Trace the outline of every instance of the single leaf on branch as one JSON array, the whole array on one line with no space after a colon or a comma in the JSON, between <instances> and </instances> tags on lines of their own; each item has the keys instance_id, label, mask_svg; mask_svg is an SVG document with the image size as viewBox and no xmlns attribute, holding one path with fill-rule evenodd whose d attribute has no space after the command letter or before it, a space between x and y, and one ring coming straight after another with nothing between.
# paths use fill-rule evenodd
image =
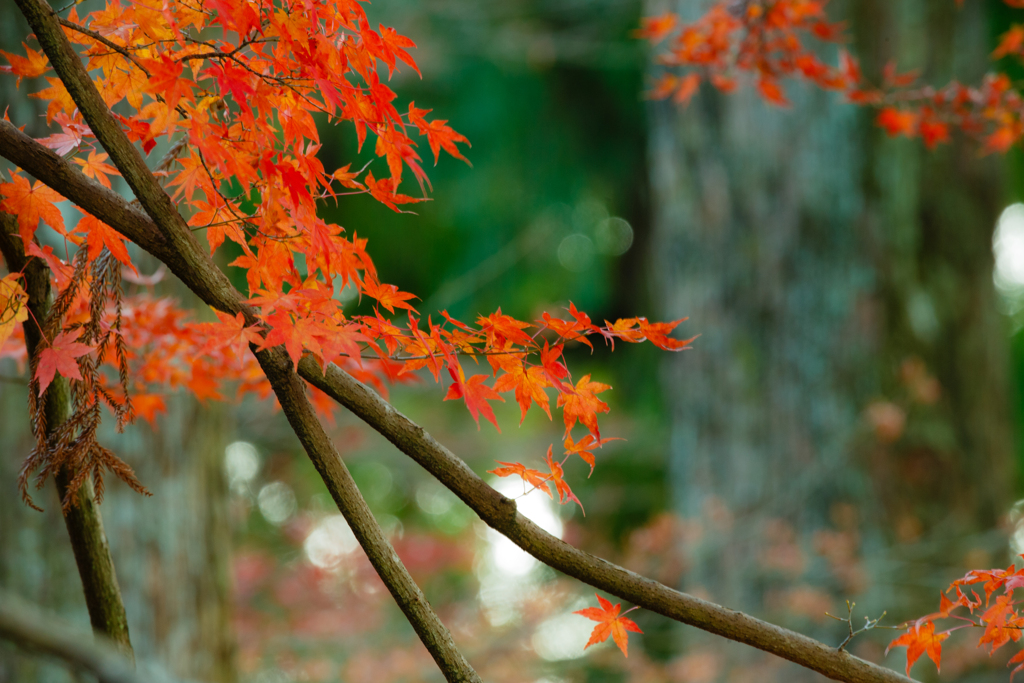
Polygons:
<instances>
[{"instance_id":1,"label":"single leaf on branch","mask_svg":"<svg viewBox=\"0 0 1024 683\"><path fill-rule=\"evenodd\" d=\"M599 623L594 628L586 645L585 649L592 645L605 642L610 635L616 644L622 652L624 656L628 657L628 632L643 633L636 623L620 614L621 603L613 605L599 595L595 594L600 605L599 609L592 607L573 612ZM634 611L635 607L625 613Z\"/></svg>"},{"instance_id":2,"label":"single leaf on branch","mask_svg":"<svg viewBox=\"0 0 1024 683\"><path fill-rule=\"evenodd\" d=\"M40 351L35 377L39 382L39 395L43 394L57 373L68 379L83 380L76 359L89 353L93 350L92 346L75 341L82 334L82 327L68 332L62 332L55 337L50 345Z\"/></svg>"}]
</instances>

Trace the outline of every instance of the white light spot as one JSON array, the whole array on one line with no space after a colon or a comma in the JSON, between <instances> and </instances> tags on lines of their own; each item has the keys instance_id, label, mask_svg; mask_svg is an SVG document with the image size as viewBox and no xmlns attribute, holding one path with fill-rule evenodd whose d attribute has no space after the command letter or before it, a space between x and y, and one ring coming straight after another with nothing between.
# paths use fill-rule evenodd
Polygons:
<instances>
[{"instance_id":1,"label":"white light spot","mask_svg":"<svg viewBox=\"0 0 1024 683\"><path fill-rule=\"evenodd\" d=\"M560 264L569 271L579 273L587 270L593 261L595 250L593 242L590 238L583 234L575 233L564 238L560 243L557 249L557 256Z\"/></svg>"},{"instance_id":2,"label":"white light spot","mask_svg":"<svg viewBox=\"0 0 1024 683\"><path fill-rule=\"evenodd\" d=\"M1005 209L999 217L993 237L993 250L995 258L994 283L998 291L1004 298L1014 301L1013 309L1019 309L1024 298L1024 203L1015 203Z\"/></svg>"},{"instance_id":3,"label":"white light spot","mask_svg":"<svg viewBox=\"0 0 1024 683\"><path fill-rule=\"evenodd\" d=\"M603 253L615 256L621 256L629 250L633 242L634 232L630 224L621 217L613 217L600 222L595 229L595 237L598 249Z\"/></svg>"},{"instance_id":4,"label":"white light spot","mask_svg":"<svg viewBox=\"0 0 1024 683\"><path fill-rule=\"evenodd\" d=\"M493 627L517 621L519 615L519 604L537 582L538 561L502 535L487 527L481 534L486 545L477 565L476 572L480 583L479 598L486 617ZM508 497L515 498L519 512L559 539L563 533L563 525L554 504L543 491L536 489L530 491L530 487L517 477L510 477L491 481L493 487Z\"/></svg>"},{"instance_id":5,"label":"white light spot","mask_svg":"<svg viewBox=\"0 0 1024 683\"><path fill-rule=\"evenodd\" d=\"M355 550L359 544L343 516L333 515L323 519L304 541L304 550L309 560L313 565L325 569L337 569L347 555Z\"/></svg>"},{"instance_id":6,"label":"white light spot","mask_svg":"<svg viewBox=\"0 0 1024 683\"><path fill-rule=\"evenodd\" d=\"M587 607L586 600L581 600L571 611L547 619L538 626L531 640L532 647L541 658L550 661L560 661L574 659L584 656L584 650L595 622L571 612Z\"/></svg>"},{"instance_id":7,"label":"white light spot","mask_svg":"<svg viewBox=\"0 0 1024 683\"><path fill-rule=\"evenodd\" d=\"M415 497L418 506L426 513L435 516L444 515L452 509L457 500L455 496L445 488L433 482L427 482L417 488Z\"/></svg>"},{"instance_id":8,"label":"white light spot","mask_svg":"<svg viewBox=\"0 0 1024 683\"><path fill-rule=\"evenodd\" d=\"M494 486L500 493L516 500L517 508L520 513L554 536L561 538L563 531L563 524L556 512L555 505L543 490L536 488L531 491L530 486L517 477L508 477L500 480ZM538 561L500 533L489 528L487 535L490 556L494 567L498 572L514 576L523 576L536 566ZM524 490L529 492L523 496Z\"/></svg>"},{"instance_id":9,"label":"white light spot","mask_svg":"<svg viewBox=\"0 0 1024 683\"><path fill-rule=\"evenodd\" d=\"M230 487L237 492L243 492L259 471L260 463L259 455L255 447L250 443L242 441L237 441L228 445L225 450L225 468Z\"/></svg>"},{"instance_id":10,"label":"white light spot","mask_svg":"<svg viewBox=\"0 0 1024 683\"><path fill-rule=\"evenodd\" d=\"M290 487L280 481L276 481L265 486L260 490L257 500L260 511L266 520L272 524L279 525L289 519L297 508L295 496Z\"/></svg>"}]
</instances>

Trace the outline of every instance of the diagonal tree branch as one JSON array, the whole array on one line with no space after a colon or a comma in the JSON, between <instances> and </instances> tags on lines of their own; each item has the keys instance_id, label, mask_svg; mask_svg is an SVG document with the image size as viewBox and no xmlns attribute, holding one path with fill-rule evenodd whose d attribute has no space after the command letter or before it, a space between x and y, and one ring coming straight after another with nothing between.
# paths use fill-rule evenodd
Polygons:
<instances>
[{"instance_id":1,"label":"diagonal tree branch","mask_svg":"<svg viewBox=\"0 0 1024 683\"><path fill-rule=\"evenodd\" d=\"M890 669L866 661L808 637L675 590L582 551L545 532L516 511L515 503L490 487L461 460L433 438L426 430L401 414L373 390L333 365L323 374L314 361L305 357L298 366L301 376L336 399L424 467L489 524L539 560L586 583L672 619L757 648L813 670L835 680L863 683L908 683L912 680ZM205 301L214 306L213 298L188 271L180 271L180 261L157 233L155 224L132 210L125 200L88 178L56 154L17 130L12 124L0 120L0 153L90 212L108 224L164 262ZM228 307L219 310L232 313L239 309Z\"/></svg>"},{"instance_id":2,"label":"diagonal tree branch","mask_svg":"<svg viewBox=\"0 0 1024 683\"><path fill-rule=\"evenodd\" d=\"M250 325L260 321L198 242L168 196L112 114L63 31L57 14L42 0L16 0L53 67L96 136L177 258L173 271L208 304L223 311L242 312ZM437 616L386 537L363 498L345 464L316 417L303 386L282 347L261 351L251 348L269 380L286 417L374 567L446 678L452 682L477 682L481 680L454 643L450 633Z\"/></svg>"},{"instance_id":3,"label":"diagonal tree branch","mask_svg":"<svg viewBox=\"0 0 1024 683\"><path fill-rule=\"evenodd\" d=\"M39 608L5 591L0 590L0 639L9 641L28 651L55 657L78 669L93 673L100 683L150 683L151 679L135 672L116 644L101 638L94 640L83 636L80 630L58 617L48 614ZM161 677L169 683L176 683L171 679Z\"/></svg>"},{"instance_id":4,"label":"diagonal tree branch","mask_svg":"<svg viewBox=\"0 0 1024 683\"><path fill-rule=\"evenodd\" d=\"M125 610L95 494L91 477L87 477L83 485L78 488L72 505L63 511L63 515L78 569L93 629L114 641L131 662L134 658ZM0 210L0 250L10 271L23 273L28 300L27 305L31 314L23 323L28 357L34 357L42 339L42 332L39 326L48 316L52 303L50 270L40 258L27 258L14 216ZM50 384L43 397L47 436L68 419L71 395L68 380L58 375ZM75 473L63 467L55 478L60 500L66 500L69 485ZM27 391L35 391L30 384Z\"/></svg>"}]
</instances>

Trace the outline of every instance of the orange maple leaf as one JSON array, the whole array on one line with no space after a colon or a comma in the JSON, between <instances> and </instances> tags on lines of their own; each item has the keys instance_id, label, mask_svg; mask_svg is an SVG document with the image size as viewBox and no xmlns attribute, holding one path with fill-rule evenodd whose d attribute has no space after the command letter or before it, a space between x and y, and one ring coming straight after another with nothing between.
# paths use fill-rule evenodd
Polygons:
<instances>
[{"instance_id":1,"label":"orange maple leaf","mask_svg":"<svg viewBox=\"0 0 1024 683\"><path fill-rule=\"evenodd\" d=\"M604 642L611 635L614 641L626 657L628 657L628 631L643 633L637 624L623 615L619 615L621 603L613 605L599 595L595 594L601 607L597 608L592 607L573 612L599 623L594 628L586 645L585 649L592 645ZM625 613L632 611L635 607Z\"/></svg>"},{"instance_id":2,"label":"orange maple leaf","mask_svg":"<svg viewBox=\"0 0 1024 683\"><path fill-rule=\"evenodd\" d=\"M393 314L395 308L403 308L412 311L416 311L413 307L405 302L411 299L418 298L414 295L409 293L399 291L396 285L388 284L382 284L378 282L373 278L368 277L364 280L362 291L368 296L377 300L384 308Z\"/></svg>"},{"instance_id":3,"label":"orange maple leaf","mask_svg":"<svg viewBox=\"0 0 1024 683\"><path fill-rule=\"evenodd\" d=\"M93 216L86 213L75 228L75 232L85 232L89 260L95 260L105 246L117 260L137 273L136 269L132 262L123 237L112 228Z\"/></svg>"},{"instance_id":4,"label":"orange maple leaf","mask_svg":"<svg viewBox=\"0 0 1024 683\"><path fill-rule=\"evenodd\" d=\"M94 178L101 184L108 188L112 187L107 175L120 175L117 169L109 164L103 163L109 156L105 153L97 154L94 150L89 153L88 159L75 158L73 161L82 167L82 172L88 177Z\"/></svg>"},{"instance_id":5,"label":"orange maple leaf","mask_svg":"<svg viewBox=\"0 0 1024 683\"><path fill-rule=\"evenodd\" d=\"M513 463L497 461L500 464L505 466L487 472L503 478L514 475L518 476L534 487L543 491L553 498L553 496L547 484L548 476L538 470L527 468L522 463Z\"/></svg>"},{"instance_id":6,"label":"orange maple leaf","mask_svg":"<svg viewBox=\"0 0 1024 683\"><path fill-rule=\"evenodd\" d=\"M571 499L579 505L585 516L585 512L581 502L573 493L568 485L564 480L564 472L560 463L554 460L552 452L553 447L550 444L545 458L551 473L548 479L555 484L555 488L559 495L559 503L564 504Z\"/></svg>"},{"instance_id":7,"label":"orange maple leaf","mask_svg":"<svg viewBox=\"0 0 1024 683\"><path fill-rule=\"evenodd\" d=\"M595 465L595 458L592 451L610 441L623 439L615 437L600 439L596 438L591 434L586 434L579 442L575 442L570 435L566 435L564 442L564 446L566 454L577 454L590 466L592 475Z\"/></svg>"},{"instance_id":8,"label":"orange maple leaf","mask_svg":"<svg viewBox=\"0 0 1024 683\"><path fill-rule=\"evenodd\" d=\"M444 399L445 401L455 399L463 398L479 429L479 414L481 414L494 425L497 430L501 431L496 421L492 408L486 401L490 400L505 401L492 387L482 383L489 377L482 374L475 375L466 380L460 365L454 368L449 366L449 371L454 381Z\"/></svg>"},{"instance_id":9,"label":"orange maple leaf","mask_svg":"<svg viewBox=\"0 0 1024 683\"><path fill-rule=\"evenodd\" d=\"M601 439L597 422L597 414L608 412L609 406L595 396L599 393L611 389L610 385L590 381L591 375L587 374L579 381L574 388L570 388L559 394L557 405L563 408L564 421L567 435L570 433L577 420L587 427L596 438Z\"/></svg>"},{"instance_id":10,"label":"orange maple leaf","mask_svg":"<svg viewBox=\"0 0 1024 683\"><path fill-rule=\"evenodd\" d=\"M514 389L516 400L521 409L521 425L532 403L541 407L551 420L550 405L550 399L544 390L546 386L551 386L543 368L538 366L526 367L519 358L497 357L502 359L499 363L505 373L496 379L494 389L501 394Z\"/></svg>"},{"instance_id":11,"label":"orange maple leaf","mask_svg":"<svg viewBox=\"0 0 1024 683\"><path fill-rule=\"evenodd\" d=\"M0 73L5 72L17 75L16 88L20 85L22 78L35 78L46 72L49 67L48 60L45 54L31 49L23 42L27 57L23 57L0 50L0 54L9 62L10 66L0 67Z\"/></svg>"},{"instance_id":12,"label":"orange maple leaf","mask_svg":"<svg viewBox=\"0 0 1024 683\"><path fill-rule=\"evenodd\" d=\"M62 234L66 233L63 217L55 203L64 199L61 195L38 181L32 186L24 176L15 174L12 178L12 183L0 183L0 195L6 198L0 203L0 209L18 217L19 232L25 244L29 244L41 220Z\"/></svg>"},{"instance_id":13,"label":"orange maple leaf","mask_svg":"<svg viewBox=\"0 0 1024 683\"><path fill-rule=\"evenodd\" d=\"M8 339L15 330L18 322L24 322L28 317L28 310L27 305L28 295L17 281L22 275L16 272L9 274L0 280L0 347Z\"/></svg>"},{"instance_id":14,"label":"orange maple leaf","mask_svg":"<svg viewBox=\"0 0 1024 683\"><path fill-rule=\"evenodd\" d=\"M671 322L651 323L645 318L638 318L637 320L640 332L652 343L659 348L670 351L677 351L687 349L690 343L695 340L696 336L683 340L674 339L668 336L678 325L689 318L684 318Z\"/></svg>"},{"instance_id":15,"label":"orange maple leaf","mask_svg":"<svg viewBox=\"0 0 1024 683\"><path fill-rule=\"evenodd\" d=\"M922 654L926 654L935 663L938 671L940 666L942 641L949 637L949 632L936 634L934 630L934 623L929 621L922 624L913 626L904 634L891 642L887 648L886 653L893 647L907 647L907 662L906 673L908 677L913 665Z\"/></svg>"}]
</instances>

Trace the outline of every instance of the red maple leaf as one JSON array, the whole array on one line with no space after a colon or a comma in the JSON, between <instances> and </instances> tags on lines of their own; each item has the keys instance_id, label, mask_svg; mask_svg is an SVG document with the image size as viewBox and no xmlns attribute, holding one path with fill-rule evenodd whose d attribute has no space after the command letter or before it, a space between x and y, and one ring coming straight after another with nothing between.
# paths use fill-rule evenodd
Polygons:
<instances>
[{"instance_id":1,"label":"red maple leaf","mask_svg":"<svg viewBox=\"0 0 1024 683\"><path fill-rule=\"evenodd\" d=\"M477 414L481 414L494 425L497 430L501 431L497 423L491 407L486 401L490 400L505 401L492 387L482 383L489 377L482 374L475 375L466 380L460 365L455 368L449 367L449 372L454 380L444 400L463 398L479 429L479 418Z\"/></svg>"},{"instance_id":2,"label":"red maple leaf","mask_svg":"<svg viewBox=\"0 0 1024 683\"><path fill-rule=\"evenodd\" d=\"M628 631L643 633L637 624L623 615L619 615L621 603L613 605L599 595L595 594L601 607L597 608L592 607L573 612L600 623L594 627L585 649L592 645L605 642L610 634L614 641L626 657L628 657ZM632 611L635 607L625 613Z\"/></svg>"},{"instance_id":3,"label":"red maple leaf","mask_svg":"<svg viewBox=\"0 0 1024 683\"><path fill-rule=\"evenodd\" d=\"M68 332L63 332L56 336L50 345L40 351L38 364L35 377L40 383L39 394L42 395L57 373L69 379L82 380L78 365L75 359L88 353L93 350L91 346L74 341L82 334L82 328Z\"/></svg>"},{"instance_id":4,"label":"red maple leaf","mask_svg":"<svg viewBox=\"0 0 1024 683\"><path fill-rule=\"evenodd\" d=\"M246 326L245 316L240 312L234 316L215 310L214 311L220 322L216 323L203 323L198 326L208 337L206 344L201 348L201 353L210 354L225 348L230 349L234 354L235 358L246 358L250 344L262 344L264 340L258 330L257 326Z\"/></svg>"},{"instance_id":5,"label":"red maple leaf","mask_svg":"<svg viewBox=\"0 0 1024 683\"><path fill-rule=\"evenodd\" d=\"M427 200L420 198L415 198L399 194L395 191L397 186L393 178L387 178L376 181L371 171L369 172L365 179L366 186L373 197L393 210L397 212L401 212L395 205L400 204L421 202Z\"/></svg>"}]
</instances>

